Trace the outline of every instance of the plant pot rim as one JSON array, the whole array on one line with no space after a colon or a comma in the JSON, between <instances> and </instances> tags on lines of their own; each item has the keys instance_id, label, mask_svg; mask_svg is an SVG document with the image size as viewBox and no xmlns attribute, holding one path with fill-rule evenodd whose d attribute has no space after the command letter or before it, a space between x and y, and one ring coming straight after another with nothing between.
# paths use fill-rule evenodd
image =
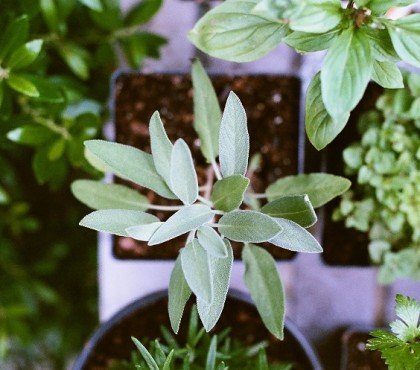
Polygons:
<instances>
[{"instance_id":1,"label":"plant pot rim","mask_svg":"<svg viewBox=\"0 0 420 370\"><path fill-rule=\"evenodd\" d=\"M82 351L75 361L72 370L83 370L86 363L87 362L92 351L96 346L100 340L111 328L115 326L127 316L136 311L168 296L168 290L164 289L147 295L137 299L120 310L109 319L100 325L94 332L85 345ZM314 350L303 334L298 328L290 319L286 317L285 322L285 327L300 345L303 352L312 366L314 370L322 370L322 367L318 358ZM235 289L230 289L227 296L254 306L250 296L243 292Z\"/></svg>"}]
</instances>

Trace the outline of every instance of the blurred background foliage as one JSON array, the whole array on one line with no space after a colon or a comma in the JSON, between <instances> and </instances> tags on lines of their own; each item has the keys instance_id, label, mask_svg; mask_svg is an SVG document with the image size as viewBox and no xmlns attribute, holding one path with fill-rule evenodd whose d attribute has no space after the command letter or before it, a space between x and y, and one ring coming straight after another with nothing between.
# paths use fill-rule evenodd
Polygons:
<instances>
[{"instance_id":1,"label":"blurred background foliage","mask_svg":"<svg viewBox=\"0 0 420 370\"><path fill-rule=\"evenodd\" d=\"M69 356L77 351L96 323L96 240L93 234L76 228L79 220L86 211L70 196L69 183L83 171L93 178L99 176L84 159L83 141L101 135L102 124L107 120L106 102L108 97L110 77L117 66L140 67L146 57L159 58L159 48L165 44L165 39L158 35L146 32L142 26L154 16L161 6L162 0L142 0L123 15L118 0L1 0L0 5L0 23L2 30L0 37L0 293L0 363L12 364L16 369L43 368L62 368Z\"/></svg>"}]
</instances>

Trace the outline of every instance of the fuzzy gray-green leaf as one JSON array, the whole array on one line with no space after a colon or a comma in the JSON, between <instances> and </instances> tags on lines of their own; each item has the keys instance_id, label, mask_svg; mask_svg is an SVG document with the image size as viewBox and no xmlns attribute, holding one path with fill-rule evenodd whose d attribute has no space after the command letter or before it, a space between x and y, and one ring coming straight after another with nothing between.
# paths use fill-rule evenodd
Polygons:
<instances>
[{"instance_id":1,"label":"fuzzy gray-green leaf","mask_svg":"<svg viewBox=\"0 0 420 370\"><path fill-rule=\"evenodd\" d=\"M160 244L195 229L208 222L213 218L213 211L208 206L200 204L193 204L195 205L185 206L174 214L157 230L149 241L148 245L153 245Z\"/></svg>"},{"instance_id":2,"label":"fuzzy gray-green leaf","mask_svg":"<svg viewBox=\"0 0 420 370\"><path fill-rule=\"evenodd\" d=\"M149 203L147 197L134 190L122 185L116 184L106 184L98 181L88 180L77 180L72 183L71 188L73 195L80 201L89 207L97 210L102 209L122 209L143 211L147 209Z\"/></svg>"},{"instance_id":3,"label":"fuzzy gray-green leaf","mask_svg":"<svg viewBox=\"0 0 420 370\"><path fill-rule=\"evenodd\" d=\"M171 199L176 199L176 197L169 188L161 176L157 172L151 155L135 148L126 145L99 140L85 141L85 145L90 152L106 165L108 169L121 178L128 180L152 190L163 197Z\"/></svg>"},{"instance_id":4,"label":"fuzzy gray-green leaf","mask_svg":"<svg viewBox=\"0 0 420 370\"><path fill-rule=\"evenodd\" d=\"M282 283L279 274L277 270L275 261L271 255L263 249L251 244L245 246L242 253L242 258L245 264L245 268L244 281L250 292L251 296L264 323L268 330L276 337L282 340L283 336L285 312L285 298Z\"/></svg>"},{"instance_id":5,"label":"fuzzy gray-green leaf","mask_svg":"<svg viewBox=\"0 0 420 370\"><path fill-rule=\"evenodd\" d=\"M108 209L104 210L99 210L91 213L86 216L80 221L80 225L89 228L102 232L105 232L121 236L129 236L125 230L132 226L144 224L148 224L160 221L157 217L147 213L139 211L114 209Z\"/></svg>"},{"instance_id":6,"label":"fuzzy gray-green leaf","mask_svg":"<svg viewBox=\"0 0 420 370\"><path fill-rule=\"evenodd\" d=\"M257 211L235 210L222 216L218 223L218 228L220 233L229 239L234 241L260 243L274 238L282 229L271 217Z\"/></svg>"},{"instance_id":7,"label":"fuzzy gray-green leaf","mask_svg":"<svg viewBox=\"0 0 420 370\"><path fill-rule=\"evenodd\" d=\"M203 225L198 229L197 233L197 237L201 245L208 253L220 258L227 257L227 251L226 246L222 238L213 228L209 226Z\"/></svg>"},{"instance_id":8,"label":"fuzzy gray-green leaf","mask_svg":"<svg viewBox=\"0 0 420 370\"><path fill-rule=\"evenodd\" d=\"M212 302L213 296L213 283L211 273L209 266L208 254L200 244L196 238L186 245L180 252L182 268L185 278L190 288L196 296L198 298L209 304Z\"/></svg>"},{"instance_id":9,"label":"fuzzy gray-green leaf","mask_svg":"<svg viewBox=\"0 0 420 370\"><path fill-rule=\"evenodd\" d=\"M198 182L191 151L183 139L178 139L173 146L170 165L170 179L171 189L185 205L189 205L195 202L198 196Z\"/></svg>"},{"instance_id":10,"label":"fuzzy gray-green leaf","mask_svg":"<svg viewBox=\"0 0 420 370\"><path fill-rule=\"evenodd\" d=\"M246 113L239 98L235 93L231 92L227 100L220 127L219 146L219 157L221 170L223 177L228 177L234 175L245 175L248 166L249 150L249 136L247 126L247 120Z\"/></svg>"},{"instance_id":11,"label":"fuzzy gray-green leaf","mask_svg":"<svg viewBox=\"0 0 420 370\"><path fill-rule=\"evenodd\" d=\"M149 224L145 224L133 226L129 227L125 230L128 235L134 239L141 241L149 241L150 239L159 227L162 226L163 222L154 222Z\"/></svg>"},{"instance_id":12,"label":"fuzzy gray-green leaf","mask_svg":"<svg viewBox=\"0 0 420 370\"><path fill-rule=\"evenodd\" d=\"M245 192L249 185L249 179L241 175L233 175L219 180L214 184L211 196L211 199L216 209L227 212L231 211L237 208L242 204L244 197Z\"/></svg>"}]
</instances>

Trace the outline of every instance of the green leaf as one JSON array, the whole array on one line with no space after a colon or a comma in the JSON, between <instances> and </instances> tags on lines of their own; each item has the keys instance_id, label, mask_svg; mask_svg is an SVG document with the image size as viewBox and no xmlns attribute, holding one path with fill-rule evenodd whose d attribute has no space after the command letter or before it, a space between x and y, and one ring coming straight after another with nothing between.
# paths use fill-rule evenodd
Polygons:
<instances>
[{"instance_id":1,"label":"green leaf","mask_svg":"<svg viewBox=\"0 0 420 370\"><path fill-rule=\"evenodd\" d=\"M372 12L374 14L382 15L386 13L387 13L387 11L393 7L398 7L407 6L412 4L416 2L416 0L371 0L373 1L369 1L368 7Z\"/></svg>"},{"instance_id":2,"label":"green leaf","mask_svg":"<svg viewBox=\"0 0 420 370\"><path fill-rule=\"evenodd\" d=\"M14 50L22 44L24 43L28 36L29 24L27 15L23 15L13 20L7 27L0 38L0 62L13 50Z\"/></svg>"},{"instance_id":3,"label":"green leaf","mask_svg":"<svg viewBox=\"0 0 420 370\"><path fill-rule=\"evenodd\" d=\"M238 174L241 175L245 175L248 166L249 148L249 136L247 126L247 120L246 113L239 99L235 93L231 92L227 100L220 127L219 146L219 157L221 170L223 177L226 177Z\"/></svg>"},{"instance_id":4,"label":"green leaf","mask_svg":"<svg viewBox=\"0 0 420 370\"><path fill-rule=\"evenodd\" d=\"M61 89L57 87L57 85L51 82L46 78L35 75L25 74L20 75L33 84L39 92L39 96L37 97L37 101L41 102L52 103L60 103L64 102L64 96Z\"/></svg>"},{"instance_id":5,"label":"green leaf","mask_svg":"<svg viewBox=\"0 0 420 370\"><path fill-rule=\"evenodd\" d=\"M197 236L199 242L201 246L205 249L207 253L220 258L224 258L228 255L225 243L218 233L211 227L204 225L198 229Z\"/></svg>"},{"instance_id":6,"label":"green leaf","mask_svg":"<svg viewBox=\"0 0 420 370\"><path fill-rule=\"evenodd\" d=\"M236 210L223 215L218 222L218 228L220 233L231 240L241 242L249 242L258 243L267 241L275 237L282 229L272 218L262 213L255 211Z\"/></svg>"},{"instance_id":7,"label":"green leaf","mask_svg":"<svg viewBox=\"0 0 420 370\"><path fill-rule=\"evenodd\" d=\"M155 233L149 241L148 245L154 245L159 244L195 229L210 221L213 217L213 211L207 206L200 204L196 204L184 207L171 216Z\"/></svg>"},{"instance_id":8,"label":"green leaf","mask_svg":"<svg viewBox=\"0 0 420 370\"><path fill-rule=\"evenodd\" d=\"M27 79L21 75L13 73L14 74L10 74L8 79L7 80L8 85L14 90L22 94L26 95L30 97L39 97L39 92L34 84Z\"/></svg>"},{"instance_id":9,"label":"green leaf","mask_svg":"<svg viewBox=\"0 0 420 370\"><path fill-rule=\"evenodd\" d=\"M95 24L100 28L106 31L111 32L123 27L123 23L120 4L118 1L112 0L101 0L102 8L103 8L101 12L93 11L90 12L90 15Z\"/></svg>"},{"instance_id":10,"label":"green leaf","mask_svg":"<svg viewBox=\"0 0 420 370\"><path fill-rule=\"evenodd\" d=\"M55 0L39 0L39 5L43 16L45 21L48 26L49 30L55 33L59 33L60 31L60 22L58 12L58 10L54 1Z\"/></svg>"},{"instance_id":11,"label":"green leaf","mask_svg":"<svg viewBox=\"0 0 420 370\"><path fill-rule=\"evenodd\" d=\"M162 370L171 370L172 368L172 361L174 357L175 349L172 349L169 353L163 365Z\"/></svg>"},{"instance_id":12,"label":"green leaf","mask_svg":"<svg viewBox=\"0 0 420 370\"><path fill-rule=\"evenodd\" d=\"M293 176L288 176L278 180L266 189L266 193L269 201L272 201L286 195L296 195L307 194L313 207L317 208L327 203L331 200L347 191L351 187L351 182L343 177L322 173L313 173L311 174L304 174Z\"/></svg>"},{"instance_id":13,"label":"green leaf","mask_svg":"<svg viewBox=\"0 0 420 370\"><path fill-rule=\"evenodd\" d=\"M366 35L362 30L349 28L343 31L341 35L337 37L331 46L324 60L321 72L321 79L322 97L326 108L330 115L334 117L341 117L351 111L361 99L364 93L371 76L373 60L369 40Z\"/></svg>"},{"instance_id":14,"label":"green leaf","mask_svg":"<svg viewBox=\"0 0 420 370\"><path fill-rule=\"evenodd\" d=\"M124 179L128 180L152 190L163 197L171 199L176 199L176 197L169 188L161 177L157 172L153 163L153 159L151 155L135 148L126 145L98 140L85 141L86 148L103 163L116 175Z\"/></svg>"},{"instance_id":15,"label":"green leaf","mask_svg":"<svg viewBox=\"0 0 420 370\"><path fill-rule=\"evenodd\" d=\"M153 222L153 223L141 225L132 226L128 228L125 230L128 235L132 238L136 240L143 241L149 241L158 228L162 226L163 222Z\"/></svg>"},{"instance_id":16,"label":"green leaf","mask_svg":"<svg viewBox=\"0 0 420 370\"><path fill-rule=\"evenodd\" d=\"M211 340L209 348L207 353L206 364L205 370L215 370L216 361L217 353L217 335L214 335Z\"/></svg>"},{"instance_id":17,"label":"green leaf","mask_svg":"<svg viewBox=\"0 0 420 370\"><path fill-rule=\"evenodd\" d=\"M416 340L420 340L420 302L412 298L399 294L397 294L396 299L396 304L395 311L398 318L390 324L391 329L396 335L400 339L407 342L415 342Z\"/></svg>"},{"instance_id":18,"label":"green leaf","mask_svg":"<svg viewBox=\"0 0 420 370\"><path fill-rule=\"evenodd\" d=\"M181 260L181 256L178 256L176 260L175 265L172 271L169 284L168 299L168 308L171 325L173 331L178 334L179 329L185 306L191 295L191 290L189 287L182 270Z\"/></svg>"},{"instance_id":19,"label":"green leaf","mask_svg":"<svg viewBox=\"0 0 420 370\"><path fill-rule=\"evenodd\" d=\"M138 350L147 364L150 370L160 370L159 367L153 357L146 348L142 345L140 341L133 337L131 337L132 340L136 346Z\"/></svg>"},{"instance_id":20,"label":"green leaf","mask_svg":"<svg viewBox=\"0 0 420 370\"><path fill-rule=\"evenodd\" d=\"M134 190L122 185L116 184L106 184L98 181L88 180L75 180L71 186L71 190L74 196L81 202L93 209L99 210L102 209L121 209L142 211L147 210L149 203L147 197Z\"/></svg>"},{"instance_id":21,"label":"green leaf","mask_svg":"<svg viewBox=\"0 0 420 370\"><path fill-rule=\"evenodd\" d=\"M309 200L309 196L305 195L292 195L281 197L273 201L268 203L261 208L261 212L275 218L284 218L295 222L303 227L309 227L316 223L317 217L315 212Z\"/></svg>"},{"instance_id":22,"label":"green leaf","mask_svg":"<svg viewBox=\"0 0 420 370\"><path fill-rule=\"evenodd\" d=\"M318 72L312 80L308 88L306 99L305 118L305 127L308 138L314 147L318 150L320 150L324 148L335 139L345 126L349 118L349 112L343 114L334 118L327 112L322 98L320 74Z\"/></svg>"},{"instance_id":23,"label":"green leaf","mask_svg":"<svg viewBox=\"0 0 420 370\"><path fill-rule=\"evenodd\" d=\"M32 125L26 125L17 128L7 133L7 138L12 141L21 144L33 146L38 146L43 144L51 138L54 134L47 128L42 126Z\"/></svg>"},{"instance_id":24,"label":"green leaf","mask_svg":"<svg viewBox=\"0 0 420 370\"><path fill-rule=\"evenodd\" d=\"M189 205L194 203L198 196L198 181L191 152L188 146L183 139L178 139L173 146L170 165L170 177L171 189L185 205Z\"/></svg>"},{"instance_id":25,"label":"green leaf","mask_svg":"<svg viewBox=\"0 0 420 370\"><path fill-rule=\"evenodd\" d=\"M260 58L275 48L281 41L287 30L287 26L279 22L259 14L254 14L253 10L260 0L228 0L205 14L197 23L192 31L189 32L188 36L191 42L198 48L209 55L226 60L238 62L249 62Z\"/></svg>"},{"instance_id":26,"label":"green leaf","mask_svg":"<svg viewBox=\"0 0 420 370\"><path fill-rule=\"evenodd\" d=\"M392 61L396 62L400 60L393 46L389 33L387 29L378 29L366 28L365 31L367 36L368 36L375 59L381 61Z\"/></svg>"},{"instance_id":27,"label":"green leaf","mask_svg":"<svg viewBox=\"0 0 420 370\"><path fill-rule=\"evenodd\" d=\"M212 302L213 296L213 284L208 259L208 255L204 248L200 244L196 238L186 245L180 252L182 268L185 278L190 288L197 298L202 300L208 303Z\"/></svg>"},{"instance_id":28,"label":"green leaf","mask_svg":"<svg viewBox=\"0 0 420 370\"><path fill-rule=\"evenodd\" d=\"M39 39L38 40L34 40L27 43L21 46L12 53L10 58L6 66L12 70L16 70L21 69L33 63L40 53L43 44L43 40Z\"/></svg>"},{"instance_id":29,"label":"green leaf","mask_svg":"<svg viewBox=\"0 0 420 370\"><path fill-rule=\"evenodd\" d=\"M375 60L373 66L372 79L382 87L390 89L394 89L403 88L404 86L402 73L401 72L395 63L387 61L382 61Z\"/></svg>"},{"instance_id":30,"label":"green leaf","mask_svg":"<svg viewBox=\"0 0 420 370\"><path fill-rule=\"evenodd\" d=\"M334 39L339 35L340 31L339 29L337 29L324 33L314 33L300 32L298 31L292 32L283 39L285 43L293 48L297 51L302 53L307 52L312 52L324 50L329 48Z\"/></svg>"},{"instance_id":31,"label":"green leaf","mask_svg":"<svg viewBox=\"0 0 420 370\"><path fill-rule=\"evenodd\" d=\"M143 0L131 8L125 18L124 23L128 26L140 25L145 23L151 19L158 11L162 5L162 0Z\"/></svg>"},{"instance_id":32,"label":"green leaf","mask_svg":"<svg viewBox=\"0 0 420 370\"><path fill-rule=\"evenodd\" d=\"M211 330L216 324L219 319L224 307L229 287L230 280L233 262L233 251L230 242L226 239L224 240L228 254L228 256L224 258L219 258L209 254L208 259L211 273L213 288L213 299L210 304L206 304L203 300L197 299L197 308L204 327L207 332Z\"/></svg>"},{"instance_id":33,"label":"green leaf","mask_svg":"<svg viewBox=\"0 0 420 370\"><path fill-rule=\"evenodd\" d=\"M192 78L194 93L194 127L200 139L200 148L204 156L209 163L215 160L219 152L219 133L222 114L216 93L210 79L207 74L200 61L197 58L192 65Z\"/></svg>"},{"instance_id":34,"label":"green leaf","mask_svg":"<svg viewBox=\"0 0 420 370\"><path fill-rule=\"evenodd\" d=\"M213 203L215 208L222 211L228 212L233 210L237 208L242 204L244 197L245 192L249 185L249 179L241 175L233 175L219 180L214 184L211 196L211 200Z\"/></svg>"},{"instance_id":35,"label":"green leaf","mask_svg":"<svg viewBox=\"0 0 420 370\"><path fill-rule=\"evenodd\" d=\"M150 214L145 213L145 212L129 210L108 209L106 210L99 210L91 213L86 216L80 221L80 225L97 231L109 233L120 236L129 236L125 230L130 227L142 224L148 224L156 222L160 222L158 218Z\"/></svg>"},{"instance_id":36,"label":"green leaf","mask_svg":"<svg viewBox=\"0 0 420 370\"><path fill-rule=\"evenodd\" d=\"M420 49L418 45L420 44L420 14L413 14L395 21L385 23L390 34L393 46L401 59L417 67L420 67Z\"/></svg>"},{"instance_id":37,"label":"green leaf","mask_svg":"<svg viewBox=\"0 0 420 370\"><path fill-rule=\"evenodd\" d=\"M242 258L245 264L245 269L244 280L246 285L266 327L276 338L282 340L284 336L285 300L284 292L281 280L276 267L276 264L273 258L268 252L261 248L251 244L244 247L242 254Z\"/></svg>"},{"instance_id":38,"label":"green leaf","mask_svg":"<svg viewBox=\"0 0 420 370\"><path fill-rule=\"evenodd\" d=\"M276 218L276 222L282 227L283 231L273 238L269 242L277 246L293 251L297 252L310 253L320 253L323 251L322 248L314 237L305 229L296 223L290 220L282 218Z\"/></svg>"},{"instance_id":39,"label":"green leaf","mask_svg":"<svg viewBox=\"0 0 420 370\"><path fill-rule=\"evenodd\" d=\"M65 150L66 144L66 140L62 138L60 138L56 140L49 146L48 157L49 161L54 162L52 161L56 161L63 156Z\"/></svg>"},{"instance_id":40,"label":"green leaf","mask_svg":"<svg viewBox=\"0 0 420 370\"><path fill-rule=\"evenodd\" d=\"M100 0L79 0L79 2L91 9L99 12L103 10L102 5Z\"/></svg>"},{"instance_id":41,"label":"green leaf","mask_svg":"<svg viewBox=\"0 0 420 370\"><path fill-rule=\"evenodd\" d=\"M59 52L61 56L68 66L73 73L83 80L87 80L89 77L89 55L87 51L79 46L72 43L60 44Z\"/></svg>"}]
</instances>

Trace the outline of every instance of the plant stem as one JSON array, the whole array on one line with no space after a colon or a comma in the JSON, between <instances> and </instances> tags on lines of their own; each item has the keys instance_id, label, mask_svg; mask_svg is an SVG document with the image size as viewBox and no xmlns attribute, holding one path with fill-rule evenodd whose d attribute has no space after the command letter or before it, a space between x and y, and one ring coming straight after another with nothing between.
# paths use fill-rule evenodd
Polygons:
<instances>
[{"instance_id":1,"label":"plant stem","mask_svg":"<svg viewBox=\"0 0 420 370\"><path fill-rule=\"evenodd\" d=\"M216 223L208 223L204 225L211 227L216 228L219 226L217 223Z\"/></svg>"},{"instance_id":2,"label":"plant stem","mask_svg":"<svg viewBox=\"0 0 420 370\"><path fill-rule=\"evenodd\" d=\"M256 199L266 199L267 197L268 196L264 193L247 193L248 196Z\"/></svg>"},{"instance_id":3,"label":"plant stem","mask_svg":"<svg viewBox=\"0 0 420 370\"><path fill-rule=\"evenodd\" d=\"M221 174L218 166L216 162L213 160L211 163L213 169L217 179L220 180L222 179L222 175Z\"/></svg>"},{"instance_id":4,"label":"plant stem","mask_svg":"<svg viewBox=\"0 0 420 370\"><path fill-rule=\"evenodd\" d=\"M144 207L146 207L151 210L166 211L177 211L183 208L183 206L165 206L150 204L141 204L139 205L144 205Z\"/></svg>"}]
</instances>

